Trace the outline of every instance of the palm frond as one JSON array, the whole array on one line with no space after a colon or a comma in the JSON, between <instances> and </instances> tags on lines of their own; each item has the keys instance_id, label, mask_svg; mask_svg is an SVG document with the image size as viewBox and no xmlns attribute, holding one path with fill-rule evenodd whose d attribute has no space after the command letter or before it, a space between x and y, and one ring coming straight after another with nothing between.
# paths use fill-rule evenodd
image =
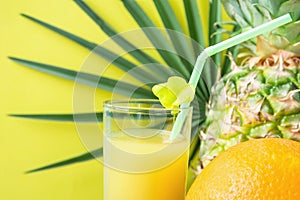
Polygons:
<instances>
[{"instance_id":1,"label":"palm frond","mask_svg":"<svg viewBox=\"0 0 300 200\"><path fill-rule=\"evenodd\" d=\"M165 28L172 30L172 32L168 31L168 34L173 45L178 55L180 55L180 59L183 64L189 71L191 73L195 60L196 62L196 57L192 54L192 50L189 46L189 45L191 41L185 36L183 36L184 32L172 8L168 1L154 0L154 3L160 16ZM182 32L182 35L177 34Z\"/></svg>"},{"instance_id":2,"label":"palm frond","mask_svg":"<svg viewBox=\"0 0 300 200\"><path fill-rule=\"evenodd\" d=\"M93 87L115 92L123 95L128 96L132 95L132 97L139 98L155 98L150 89L140 88L134 85L128 83L105 77L102 77L88 73L80 72L59 67L41 63L31 61L13 57L8 57L15 62L27 67L46 73L59 77L69 80L76 81L83 84Z\"/></svg>"},{"instance_id":3,"label":"palm frond","mask_svg":"<svg viewBox=\"0 0 300 200\"><path fill-rule=\"evenodd\" d=\"M141 63L144 64L155 63L159 63L156 59L149 55L144 52L127 40L120 34L116 31L107 23L96 13L83 1L81 0L74 0L74 1L91 19L109 36L120 46L127 52L131 55ZM166 68L161 67L163 68L155 68L156 72L156 74L165 73L169 74L170 72L171 71Z\"/></svg>"},{"instance_id":4,"label":"palm frond","mask_svg":"<svg viewBox=\"0 0 300 200\"><path fill-rule=\"evenodd\" d=\"M222 20L221 7L221 1L219 0L213 0L210 2L211 6L210 4L209 23L209 45L211 46L218 43L222 41L222 35L220 34L213 34L216 32L218 23ZM219 53L213 56L212 57L213 60L216 65L216 66L220 66L221 62L221 53Z\"/></svg>"},{"instance_id":5,"label":"palm frond","mask_svg":"<svg viewBox=\"0 0 300 200\"><path fill-rule=\"evenodd\" d=\"M157 50L161 56L168 65L169 66L173 68L184 77L188 80L190 73L187 68L183 64L180 59L178 55L174 54L176 53L173 47L158 29L153 27L157 27L155 25L143 10L135 1L127 0L122 0L123 3L125 7L139 25L142 28L146 28L144 32ZM148 27L152 27L152 29L150 28Z\"/></svg>"},{"instance_id":6,"label":"palm frond","mask_svg":"<svg viewBox=\"0 0 300 200\"><path fill-rule=\"evenodd\" d=\"M102 157L103 155L103 148L100 148L93 151L68 159L52 164L48 165L38 168L24 172L27 174L35 172L37 172L45 170L51 169L68 165L83 162L88 161L93 159Z\"/></svg>"},{"instance_id":7,"label":"palm frond","mask_svg":"<svg viewBox=\"0 0 300 200\"><path fill-rule=\"evenodd\" d=\"M57 33L60 35L73 41L85 48L92 51L95 54L100 56L109 62L110 62L116 66L120 69L126 72L131 70L131 75L135 77L137 79L145 83L151 83L159 81L160 80L155 78L158 76L152 76L150 80L149 78L149 72L143 69L144 68L139 68L133 63L124 58L117 54L111 51L106 48L99 46L96 44L69 32L68 32L50 24L42 21L31 16L24 14L20 14L24 17L36 23Z\"/></svg>"},{"instance_id":8,"label":"palm frond","mask_svg":"<svg viewBox=\"0 0 300 200\"><path fill-rule=\"evenodd\" d=\"M228 57L231 56L234 58L236 58L239 50L239 46L235 46L233 47L232 47L228 49L225 57L224 62L221 68L221 77L222 77L231 71L231 67L230 69L232 62L231 64L231 59ZM229 55L230 54L232 55Z\"/></svg>"},{"instance_id":9,"label":"palm frond","mask_svg":"<svg viewBox=\"0 0 300 200\"><path fill-rule=\"evenodd\" d=\"M35 18L29 15L22 13L21 12L21 16L22 16L32 21L49 29L69 39L73 41L90 50L93 50L97 45L97 44L90 42L80 37L56 27L52 25Z\"/></svg>"},{"instance_id":10,"label":"palm frond","mask_svg":"<svg viewBox=\"0 0 300 200\"><path fill-rule=\"evenodd\" d=\"M74 122L74 119L76 119L76 122L86 122L95 123L102 122L103 120L103 114L102 112L99 112L95 113L89 113L69 114L9 114L9 116L13 117L29 119L40 120L45 120L63 122Z\"/></svg>"},{"instance_id":11,"label":"palm frond","mask_svg":"<svg viewBox=\"0 0 300 200\"><path fill-rule=\"evenodd\" d=\"M199 14L200 12L198 8L197 1L189 0L184 0L184 5L186 17L188 23L189 33L190 37L198 43L198 44L193 43L194 56L197 57L200 53L202 49L201 50L201 46L203 48L205 47L204 32L202 24L200 15Z\"/></svg>"}]
</instances>

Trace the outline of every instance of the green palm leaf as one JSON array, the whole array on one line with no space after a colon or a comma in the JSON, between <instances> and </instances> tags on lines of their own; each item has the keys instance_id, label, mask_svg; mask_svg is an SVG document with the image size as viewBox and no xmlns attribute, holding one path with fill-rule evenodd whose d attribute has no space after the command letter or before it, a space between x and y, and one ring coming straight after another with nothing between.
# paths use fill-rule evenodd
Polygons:
<instances>
[{"instance_id":1,"label":"green palm leaf","mask_svg":"<svg viewBox=\"0 0 300 200\"><path fill-rule=\"evenodd\" d=\"M160 80L155 78L158 76L151 76L151 79L149 79L149 72L141 68L137 68L135 64L131 62L117 54L103 47L99 46L96 44L66 31L52 25L30 16L25 14L20 14L24 17L30 20L63 36L90 50L94 53L100 56L109 62L111 62L115 65L120 69L126 72L130 70L132 70L130 74L139 80L146 83L151 83L159 81ZM143 67L146 68L147 66Z\"/></svg>"},{"instance_id":2,"label":"green palm leaf","mask_svg":"<svg viewBox=\"0 0 300 200\"><path fill-rule=\"evenodd\" d=\"M176 70L184 77L188 80L190 73L186 67L183 64L178 56L172 52L175 52L172 46L163 35L163 34L156 29L150 30L152 29L147 29L145 33L154 46L167 64ZM155 25L143 10L135 1L127 0L122 0L123 3L125 7L139 25L141 28L152 27L156 27Z\"/></svg>"},{"instance_id":3,"label":"green palm leaf","mask_svg":"<svg viewBox=\"0 0 300 200\"><path fill-rule=\"evenodd\" d=\"M207 62L205 67L202 72L201 78L199 81L198 85L205 100L205 102L208 102L210 95L211 88L215 82L217 77L218 71L218 69L221 64L221 55L220 53L211 57L211 60ZM210 8L209 29L209 34L210 36L214 35L215 36L209 38L209 45L213 45L219 43L222 39L220 34L213 34L217 31L215 26L220 22L221 18L221 4L220 0L214 0L209 4L211 4ZM201 96L201 94L197 93L197 95Z\"/></svg>"},{"instance_id":4,"label":"green palm leaf","mask_svg":"<svg viewBox=\"0 0 300 200\"><path fill-rule=\"evenodd\" d=\"M76 72L76 71L63 68L46 64L30 61L13 57L8 57L12 60L24 66L37 70L66 79L79 82L78 83L85 84L89 86L98 88L103 89L109 91L113 91L120 94L127 96L131 96L137 98L155 98L150 89L141 88L137 88L137 86L124 82L119 81L105 77L102 77L95 75L82 72ZM118 85L118 88L115 87Z\"/></svg>"},{"instance_id":5,"label":"green palm leaf","mask_svg":"<svg viewBox=\"0 0 300 200\"><path fill-rule=\"evenodd\" d=\"M228 73L230 72L231 61L229 57L229 53L230 54L231 54L233 58L236 58L239 50L239 46L235 46L233 47L232 47L227 50L227 54L228 56L225 57L224 62L221 68L221 75L222 77Z\"/></svg>"},{"instance_id":6,"label":"green palm leaf","mask_svg":"<svg viewBox=\"0 0 300 200\"><path fill-rule=\"evenodd\" d=\"M56 27L40 20L26 14L22 13L21 16L22 16L49 29L69 39L73 41L90 50L93 50L97 45L97 44L90 42L80 37Z\"/></svg>"},{"instance_id":7,"label":"green palm leaf","mask_svg":"<svg viewBox=\"0 0 300 200\"><path fill-rule=\"evenodd\" d=\"M184 0L184 4L186 17L188 24L189 31L190 37L196 41L199 45L193 45L194 55L196 57L200 54L201 50L199 47L205 47L204 34L203 35L204 32L202 24L200 15L198 14L200 13L198 7L197 2L193 0Z\"/></svg>"},{"instance_id":8,"label":"green palm leaf","mask_svg":"<svg viewBox=\"0 0 300 200\"><path fill-rule=\"evenodd\" d=\"M83 162L88 161L93 159L102 157L103 155L103 148L100 148L93 151L68 159L52 164L48 165L42 167L27 171L24 173L30 173L37 172L45 170L51 169L68 165Z\"/></svg>"},{"instance_id":9,"label":"green palm leaf","mask_svg":"<svg viewBox=\"0 0 300 200\"><path fill-rule=\"evenodd\" d=\"M175 14L173 10L168 1L154 0L155 5L160 15L162 22L163 20L164 26L168 29L170 29L178 32L183 33L183 31L179 22L177 19ZM183 64L183 66L192 69L193 67L191 63L195 64L194 63L198 54L195 58L191 52L193 52L193 50L187 46L189 42L186 37L182 38L180 38L176 35L173 34L173 32L168 32L173 45L178 53L178 54L183 55L184 59L180 59ZM201 96L203 101L208 102L209 96L209 92L208 87L210 87L211 86L207 86L205 80L201 79L199 84L201 88L196 88L197 92L197 95ZM209 73L212 71L207 69L206 68L206 72ZM211 69L216 71L212 74L216 74L217 69ZM200 49L200 45L194 45L198 46L198 49ZM199 9L195 8L194 8L195 11ZM200 51L199 51L195 53L200 53ZM191 71L188 72L191 73Z\"/></svg>"},{"instance_id":10,"label":"green palm leaf","mask_svg":"<svg viewBox=\"0 0 300 200\"><path fill-rule=\"evenodd\" d=\"M184 57L180 57L181 61L184 65L184 66L188 68L190 73L192 72L194 62L196 61L196 57L193 56L192 51L188 44L191 42L185 37L180 37L172 31L173 32L168 32L169 36L174 47L178 55L182 55ZM178 20L171 6L168 1L154 0L155 5L163 22L165 27L168 29L173 30L177 32L184 33Z\"/></svg>"},{"instance_id":11,"label":"green palm leaf","mask_svg":"<svg viewBox=\"0 0 300 200\"><path fill-rule=\"evenodd\" d=\"M214 34L216 31L218 25L216 24L222 20L221 9L221 1L219 0L213 0L209 3L211 4L210 8L210 12L209 17L210 15L209 22L209 36L210 34L209 41L209 45L211 46L218 43L222 41L222 35L220 34ZM221 62L221 53L215 54L217 55L212 56L212 58L217 66L220 66Z\"/></svg>"},{"instance_id":12,"label":"green palm leaf","mask_svg":"<svg viewBox=\"0 0 300 200\"><path fill-rule=\"evenodd\" d=\"M119 45L127 52L131 55L141 63L145 64L154 63L159 63L158 61L144 52L139 49L139 48L135 46L123 37L116 31L89 7L86 3L81 0L74 0L74 1L91 19L109 36ZM170 74L170 70L166 68L157 68L156 74L165 73Z\"/></svg>"},{"instance_id":13,"label":"green palm leaf","mask_svg":"<svg viewBox=\"0 0 300 200\"><path fill-rule=\"evenodd\" d=\"M102 122L103 120L103 114L102 112L99 112L95 113L89 113L69 114L9 114L9 116L14 117L29 119L40 120L58 121L61 122L74 122L74 119L76 119L76 122L97 122L95 123Z\"/></svg>"}]
</instances>

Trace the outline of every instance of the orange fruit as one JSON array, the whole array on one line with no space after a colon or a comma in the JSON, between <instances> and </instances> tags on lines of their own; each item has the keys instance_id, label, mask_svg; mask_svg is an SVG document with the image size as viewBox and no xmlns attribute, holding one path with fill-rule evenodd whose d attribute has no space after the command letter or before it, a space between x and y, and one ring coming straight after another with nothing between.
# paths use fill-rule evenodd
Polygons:
<instances>
[{"instance_id":1,"label":"orange fruit","mask_svg":"<svg viewBox=\"0 0 300 200\"><path fill-rule=\"evenodd\" d=\"M275 138L266 138L246 141L230 148L218 156L200 173L191 187L187 195L186 200L274 200L300 200L300 142L285 139Z\"/></svg>"}]
</instances>

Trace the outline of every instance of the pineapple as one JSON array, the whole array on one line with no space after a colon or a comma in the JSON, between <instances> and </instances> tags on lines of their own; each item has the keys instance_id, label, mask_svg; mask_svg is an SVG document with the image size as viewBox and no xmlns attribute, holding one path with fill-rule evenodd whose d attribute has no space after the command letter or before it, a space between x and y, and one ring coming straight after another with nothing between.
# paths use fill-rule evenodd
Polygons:
<instances>
[{"instance_id":1,"label":"pineapple","mask_svg":"<svg viewBox=\"0 0 300 200\"><path fill-rule=\"evenodd\" d=\"M274 1L268 0L223 0L222 2L227 12L232 19L236 21L241 30L246 30L266 22L281 15L291 12L294 22L246 43L241 48L236 60L232 61L231 72L224 76L215 84L208 107L206 124L205 129L201 131L201 141L200 154L201 166L204 167L216 156L221 152L232 146L244 141L252 139L271 137L289 138L293 140L300 141L300 21L299 21L300 0L291 0L287 1L279 0Z\"/></svg>"}]
</instances>

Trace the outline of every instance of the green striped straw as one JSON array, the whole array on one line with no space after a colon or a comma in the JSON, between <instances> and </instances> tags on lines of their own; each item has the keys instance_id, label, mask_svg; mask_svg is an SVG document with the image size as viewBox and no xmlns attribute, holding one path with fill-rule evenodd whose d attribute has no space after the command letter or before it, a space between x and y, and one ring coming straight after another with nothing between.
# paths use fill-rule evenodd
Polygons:
<instances>
[{"instance_id":1,"label":"green striped straw","mask_svg":"<svg viewBox=\"0 0 300 200\"><path fill-rule=\"evenodd\" d=\"M202 72L205 63L207 58L211 56L224 50L253 38L264 33L269 32L275 29L292 21L290 14L286 14L282 16L256 27L245 32L228 39L215 45L206 48L202 52L198 57L195 64L192 74L188 83L191 84L196 88ZM170 137L171 142L176 139L183 125L185 117L187 116L187 110L182 110L184 111L180 112L175 122ZM182 108L187 107L191 104L186 103L181 105Z\"/></svg>"}]
</instances>

